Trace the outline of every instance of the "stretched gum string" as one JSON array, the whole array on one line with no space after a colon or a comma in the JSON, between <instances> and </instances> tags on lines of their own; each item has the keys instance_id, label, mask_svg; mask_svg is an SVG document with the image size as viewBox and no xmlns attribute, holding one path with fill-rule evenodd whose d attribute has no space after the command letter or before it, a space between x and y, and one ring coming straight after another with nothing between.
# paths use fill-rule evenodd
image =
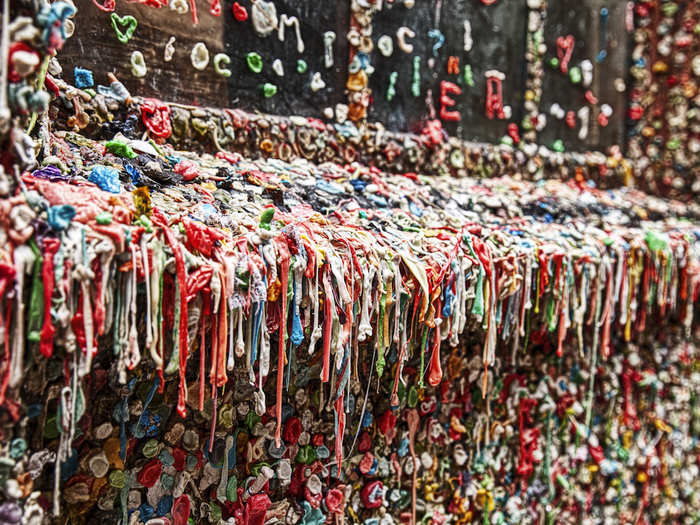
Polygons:
<instances>
[{"instance_id":1,"label":"stretched gum string","mask_svg":"<svg viewBox=\"0 0 700 525\"><path fill-rule=\"evenodd\" d=\"M210 434L208 448L210 455L213 451L213 449L215 434L218 412L218 388L214 386L212 390L213 412L211 421Z\"/></svg>"},{"instance_id":2,"label":"stretched gum string","mask_svg":"<svg viewBox=\"0 0 700 525\"><path fill-rule=\"evenodd\" d=\"M605 305L603 313L603 331L601 343L601 353L604 358L608 358L610 354L610 332L612 312L612 286L610 282L612 277L610 268L606 268L607 279Z\"/></svg>"},{"instance_id":3,"label":"stretched gum string","mask_svg":"<svg viewBox=\"0 0 700 525\"><path fill-rule=\"evenodd\" d=\"M4 333L4 338L3 342L4 348L4 354L2 368L2 380L0 384L0 405L4 405L6 400L5 398L7 389L9 384L10 368L11 357L10 356L10 331L8 328L11 322L13 301L7 301L5 312L5 317L3 324L5 328Z\"/></svg>"},{"instance_id":4,"label":"stretched gum string","mask_svg":"<svg viewBox=\"0 0 700 525\"><path fill-rule=\"evenodd\" d=\"M321 379L323 383L329 382L330 364L330 349L331 343L332 321L333 296L329 278L329 266L325 265L322 276L324 289L324 317L323 340L323 355Z\"/></svg>"},{"instance_id":5,"label":"stretched gum string","mask_svg":"<svg viewBox=\"0 0 700 525\"><path fill-rule=\"evenodd\" d=\"M188 318L186 272L184 259L180 245L169 226L165 217L159 209L153 208L153 219L155 224L161 227L166 239L172 250L176 266L176 276L179 283L180 301L179 344L179 363L180 381L178 392L177 412L183 419L186 415L186 407L185 376L188 346Z\"/></svg>"},{"instance_id":6,"label":"stretched gum string","mask_svg":"<svg viewBox=\"0 0 700 525\"><path fill-rule=\"evenodd\" d=\"M336 412L337 422L335 440L335 451L337 468L339 473L341 472L342 462L342 445L345 427L344 398L344 391L342 391L334 403Z\"/></svg>"},{"instance_id":7,"label":"stretched gum string","mask_svg":"<svg viewBox=\"0 0 700 525\"><path fill-rule=\"evenodd\" d=\"M434 339L430 363L429 362L428 379L428 383L435 388L441 382L443 375L440 360L440 338L441 330L440 326L436 326L434 330ZM441 301L439 298L437 302L438 305L436 309L439 313Z\"/></svg>"},{"instance_id":8,"label":"stretched gum string","mask_svg":"<svg viewBox=\"0 0 700 525\"><path fill-rule=\"evenodd\" d=\"M227 381L226 366L228 330L228 326L226 298L226 291L225 276L222 269L219 267L219 276L221 283L221 296L219 308L219 318L218 322L220 327L218 334L216 378L216 387L221 387L225 385Z\"/></svg>"},{"instance_id":9,"label":"stretched gum string","mask_svg":"<svg viewBox=\"0 0 700 525\"><path fill-rule=\"evenodd\" d=\"M195 27L198 23L198 15L197 11L196 0L189 0L191 13L192 13L192 18L193 24Z\"/></svg>"},{"instance_id":10,"label":"stretched gum string","mask_svg":"<svg viewBox=\"0 0 700 525\"><path fill-rule=\"evenodd\" d=\"M95 296L93 316L96 325L97 333L100 336L104 335L105 322L106 318L106 314L104 302L104 288L103 273L107 267L106 263L101 266L99 260L96 258L94 262L95 284ZM147 304L149 310L149 315L148 319L150 320L150 299ZM151 322L147 322L147 329L150 329ZM147 292L150 296L150 287L147 285Z\"/></svg>"},{"instance_id":11,"label":"stretched gum string","mask_svg":"<svg viewBox=\"0 0 700 525\"><path fill-rule=\"evenodd\" d=\"M209 292L203 292L202 305L202 310L200 322L200 344L199 367L199 375L198 408L200 412L204 409L205 384L206 366L206 320L211 314L211 302Z\"/></svg>"},{"instance_id":12,"label":"stretched gum string","mask_svg":"<svg viewBox=\"0 0 700 525\"><path fill-rule=\"evenodd\" d=\"M398 400L398 384L400 377L402 367L403 357L405 354L408 345L408 341L412 340L413 329L418 302L419 296L421 294L415 294L413 301L413 311L411 321L410 330L410 334L406 341L402 346L399 357L399 364L397 367L391 397L392 400Z\"/></svg>"},{"instance_id":13,"label":"stretched gum string","mask_svg":"<svg viewBox=\"0 0 700 525\"><path fill-rule=\"evenodd\" d=\"M277 244L280 261L280 272L281 290L280 294L281 306L281 311L278 347L278 365L276 389L276 415L275 446L279 448L281 444L282 402L283 381L284 377L285 349L285 345L287 314L287 294L289 271L289 251L283 233Z\"/></svg>"},{"instance_id":14,"label":"stretched gum string","mask_svg":"<svg viewBox=\"0 0 700 525\"><path fill-rule=\"evenodd\" d=\"M211 361L209 375L209 381L212 388L215 388L216 380L216 369L218 362L217 354L218 348L218 340L219 324L216 320L216 315L214 312L213 316L213 320L211 328Z\"/></svg>"},{"instance_id":15,"label":"stretched gum string","mask_svg":"<svg viewBox=\"0 0 700 525\"><path fill-rule=\"evenodd\" d=\"M646 322L647 302L649 284L651 277L651 269L650 264L646 264L643 274L643 278L641 300L641 306L637 329L641 332L645 329ZM648 259L648 255L644 254L645 259Z\"/></svg>"},{"instance_id":16,"label":"stretched gum string","mask_svg":"<svg viewBox=\"0 0 700 525\"><path fill-rule=\"evenodd\" d=\"M51 301L55 284L53 257L60 247L60 241L57 239L48 238L44 240L44 251L42 272L42 276L44 284L44 316L43 325L40 336L40 351L46 358L50 358L53 353L53 338L55 333L55 329L53 325L51 313Z\"/></svg>"},{"instance_id":17,"label":"stretched gum string","mask_svg":"<svg viewBox=\"0 0 700 525\"><path fill-rule=\"evenodd\" d=\"M563 355L563 344L566 337L567 332L565 324L566 318L565 320L564 298L562 298L559 310L558 344L556 352L557 357L561 358Z\"/></svg>"},{"instance_id":18,"label":"stretched gum string","mask_svg":"<svg viewBox=\"0 0 700 525\"><path fill-rule=\"evenodd\" d=\"M416 409L410 409L407 414L407 418L409 437L409 449L413 468L412 471L412 486L411 515L411 525L416 525L416 509L417 489L416 485L417 477L416 459L414 442L420 419Z\"/></svg>"},{"instance_id":19,"label":"stretched gum string","mask_svg":"<svg viewBox=\"0 0 700 525\"><path fill-rule=\"evenodd\" d=\"M558 343L556 353L557 357L563 357L563 343L566 337L567 332L566 325L566 311L565 306L568 301L568 287L566 284L560 285L563 257L557 257L556 278L557 288L561 289L559 303L559 311L558 332L557 339ZM565 275L563 279L567 279Z\"/></svg>"}]
</instances>

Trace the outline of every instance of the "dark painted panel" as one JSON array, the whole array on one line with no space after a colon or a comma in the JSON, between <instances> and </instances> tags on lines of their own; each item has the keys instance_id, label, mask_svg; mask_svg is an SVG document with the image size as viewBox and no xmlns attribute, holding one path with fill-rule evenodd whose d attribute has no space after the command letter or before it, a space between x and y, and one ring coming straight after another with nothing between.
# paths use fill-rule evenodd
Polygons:
<instances>
[{"instance_id":1,"label":"dark painted panel","mask_svg":"<svg viewBox=\"0 0 700 525\"><path fill-rule=\"evenodd\" d=\"M437 117L440 109L440 82L444 80L456 83L463 90L461 95L452 96L456 103L452 109L461 112L461 122L442 122L450 133L463 139L496 142L505 134L508 122L519 122L522 114L525 71L524 57L525 53L527 10L524 2L513 2L502 0L491 6L486 6L479 0L446 0L442 2L417 2L411 10L402 4L385 4L384 9L375 15L373 37L375 44L372 61L376 70L371 79L374 100L369 119L382 121L390 130L415 130L431 115L430 104L426 100L428 90L432 90L432 103ZM503 83L503 104L512 108L511 119L488 119L485 112L486 94L486 82L485 73L489 70L498 70L506 74ZM416 37L410 40L414 47L412 54L403 53L398 47L396 33L401 26L406 26L416 33ZM421 56L421 94L416 98L411 92L414 56ZM388 57L383 56L375 45L382 35L391 36L394 42L394 53ZM433 48L437 39L429 37L428 32L438 26L445 37L444 45L434 55ZM392 101L386 100L391 72L397 72L396 95ZM459 58L460 73L456 75L447 73L447 66L450 55ZM473 45L470 51L465 51L465 20L470 22ZM474 87L467 86L464 77L465 64L471 65Z\"/></svg>"}]
</instances>

